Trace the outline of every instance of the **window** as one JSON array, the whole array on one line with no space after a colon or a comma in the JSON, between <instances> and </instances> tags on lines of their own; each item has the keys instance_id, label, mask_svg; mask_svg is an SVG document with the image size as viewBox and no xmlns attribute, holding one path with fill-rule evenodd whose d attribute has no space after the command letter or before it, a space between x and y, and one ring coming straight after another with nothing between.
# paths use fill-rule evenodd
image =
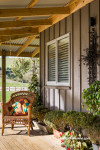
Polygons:
<instances>
[{"instance_id":1,"label":"window","mask_svg":"<svg viewBox=\"0 0 100 150\"><path fill-rule=\"evenodd\" d=\"M70 86L70 35L69 33L56 39L47 43L47 85L53 85Z\"/></svg>"}]
</instances>

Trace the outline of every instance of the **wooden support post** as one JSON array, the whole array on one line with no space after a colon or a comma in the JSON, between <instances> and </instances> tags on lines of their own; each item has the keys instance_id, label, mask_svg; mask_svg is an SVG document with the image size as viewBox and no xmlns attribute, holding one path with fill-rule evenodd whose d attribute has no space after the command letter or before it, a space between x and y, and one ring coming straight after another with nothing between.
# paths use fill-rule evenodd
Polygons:
<instances>
[{"instance_id":1,"label":"wooden support post","mask_svg":"<svg viewBox=\"0 0 100 150\"><path fill-rule=\"evenodd\" d=\"M2 52L2 102L6 102L6 53L4 49Z\"/></svg>"}]
</instances>

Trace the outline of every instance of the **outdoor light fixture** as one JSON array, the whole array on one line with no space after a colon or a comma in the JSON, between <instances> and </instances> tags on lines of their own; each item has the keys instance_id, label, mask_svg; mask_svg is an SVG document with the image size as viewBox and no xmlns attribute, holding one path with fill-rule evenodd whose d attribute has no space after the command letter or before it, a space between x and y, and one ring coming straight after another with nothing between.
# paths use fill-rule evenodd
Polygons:
<instances>
[{"instance_id":1,"label":"outdoor light fixture","mask_svg":"<svg viewBox=\"0 0 100 150\"><path fill-rule=\"evenodd\" d=\"M89 22L90 26L94 27L96 24L96 18L94 17L90 17Z\"/></svg>"}]
</instances>

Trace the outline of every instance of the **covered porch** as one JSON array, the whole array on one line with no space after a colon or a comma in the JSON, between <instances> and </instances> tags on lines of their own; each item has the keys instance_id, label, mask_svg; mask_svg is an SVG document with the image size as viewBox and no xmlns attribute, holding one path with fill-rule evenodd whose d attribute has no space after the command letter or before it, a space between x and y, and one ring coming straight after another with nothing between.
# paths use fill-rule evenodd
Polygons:
<instances>
[{"instance_id":1,"label":"covered porch","mask_svg":"<svg viewBox=\"0 0 100 150\"><path fill-rule=\"evenodd\" d=\"M100 32L100 4L99 0L34 0L26 0L28 1L20 0L12 0L6 1L0 0L0 55L2 58L2 103L6 102L6 56L23 57L36 57L40 58L40 74L41 96L43 103L44 107L48 108L51 112L54 111L61 111L65 112L70 111L82 112L86 112L86 109L83 108L81 104L83 101L82 97L82 93L83 89L89 87L88 80L89 77L88 68L84 66L81 60L81 56L86 54L83 49L89 48L90 44L90 27L92 23L89 18L95 18L96 20L93 27L94 27L98 36L99 36ZM0 150L15 150L19 149L22 150L26 149L41 150L64 150L61 146L60 140L55 138L53 135L47 135L36 127L31 132L30 138L27 134L27 130L22 126L15 126L14 130L11 130L11 126L6 126L4 134L2 137L0 135ZM100 67L96 65L96 80L100 80ZM95 50L100 53L99 49L100 47L100 40L97 40L98 45ZM1 113L0 115L0 133L1 131Z\"/></svg>"}]
</instances>

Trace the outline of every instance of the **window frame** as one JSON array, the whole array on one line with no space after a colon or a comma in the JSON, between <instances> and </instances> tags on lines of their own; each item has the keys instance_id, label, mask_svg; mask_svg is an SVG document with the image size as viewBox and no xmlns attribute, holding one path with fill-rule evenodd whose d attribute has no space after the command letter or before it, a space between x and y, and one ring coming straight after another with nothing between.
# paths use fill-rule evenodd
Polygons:
<instances>
[{"instance_id":1,"label":"window frame","mask_svg":"<svg viewBox=\"0 0 100 150\"><path fill-rule=\"evenodd\" d=\"M46 80L46 85L63 86L67 86L70 87L71 83L71 53L70 55L71 49L71 41L70 32L66 34L57 38L46 43L46 75L47 73ZM69 37L69 83L58 82L58 44L59 40L61 40L67 37L68 37ZM56 81L48 81L48 46L52 44L54 44L55 42L56 47L55 52L56 58L55 56L56 61L56 65L55 63L56 67L54 68L56 68L55 72L56 70Z\"/></svg>"}]
</instances>

